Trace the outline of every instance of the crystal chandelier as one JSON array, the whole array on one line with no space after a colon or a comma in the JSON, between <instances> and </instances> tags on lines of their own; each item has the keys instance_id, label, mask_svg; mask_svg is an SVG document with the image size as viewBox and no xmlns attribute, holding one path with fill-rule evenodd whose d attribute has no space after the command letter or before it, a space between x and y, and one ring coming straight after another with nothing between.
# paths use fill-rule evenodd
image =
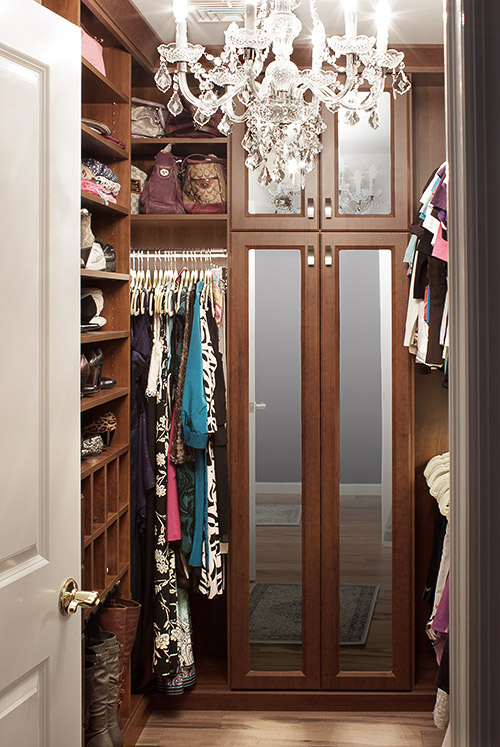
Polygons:
<instances>
[{"instance_id":1,"label":"crystal chandelier","mask_svg":"<svg viewBox=\"0 0 500 747\"><path fill-rule=\"evenodd\" d=\"M219 56L208 54L204 47L187 41L187 0L173 0L173 10L176 21L176 42L159 45L160 65L155 77L156 86L164 93L172 87L172 94L167 106L174 117L183 111L181 96L195 108L194 117L195 125L202 126L220 109L223 115L218 127L222 134L229 135L235 123L246 122L246 133L241 144L248 154L245 163L248 169L259 170L258 182L263 186L288 182L304 186L306 174L314 168L321 149L320 135L326 128L321 111L322 104L333 113L343 108L347 123L354 125L359 121L359 111L367 112L369 125L375 129L379 124L377 102L384 89L386 75L391 74L393 93L405 94L411 86L404 72L403 53L388 48L389 0L380 0L377 12L377 37L357 34L356 0L345 0L345 34L326 38L325 28L319 17L315 0L308 0L312 23L312 63L310 69L300 70L291 60L294 42L303 25L293 11L302 0L246 0L244 28L232 22L225 32L225 43ZM271 51L275 58L265 65ZM193 77L195 93L189 86ZM203 58L209 64L205 66L199 61Z\"/></svg>"}]
</instances>

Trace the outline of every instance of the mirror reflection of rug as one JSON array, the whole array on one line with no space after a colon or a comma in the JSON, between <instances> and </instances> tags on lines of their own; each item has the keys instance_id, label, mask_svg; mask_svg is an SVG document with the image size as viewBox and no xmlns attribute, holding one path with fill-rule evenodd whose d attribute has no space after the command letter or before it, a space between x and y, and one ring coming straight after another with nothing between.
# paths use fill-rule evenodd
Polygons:
<instances>
[{"instance_id":1,"label":"mirror reflection of rug","mask_svg":"<svg viewBox=\"0 0 500 747\"><path fill-rule=\"evenodd\" d=\"M301 519L301 505L285 504L256 504L256 526L281 526L292 525L299 526Z\"/></svg>"},{"instance_id":2,"label":"mirror reflection of rug","mask_svg":"<svg viewBox=\"0 0 500 747\"><path fill-rule=\"evenodd\" d=\"M255 643L301 643L302 586L298 584L278 584L256 583L250 591L250 642ZM364 645L367 638L379 589L379 585L363 585L341 584L340 589L340 645Z\"/></svg>"}]
</instances>

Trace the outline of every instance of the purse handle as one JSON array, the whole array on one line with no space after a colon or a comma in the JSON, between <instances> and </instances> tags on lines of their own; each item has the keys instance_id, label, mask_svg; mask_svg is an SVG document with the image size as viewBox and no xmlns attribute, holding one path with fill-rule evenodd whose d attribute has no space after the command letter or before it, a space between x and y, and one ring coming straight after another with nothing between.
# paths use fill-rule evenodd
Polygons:
<instances>
[{"instance_id":1,"label":"purse handle","mask_svg":"<svg viewBox=\"0 0 500 747\"><path fill-rule=\"evenodd\" d=\"M204 154L195 153L191 154L182 159L181 164L179 168L179 173L184 173L185 167L186 162L191 158L195 158L195 157L204 159L205 161L218 163L225 164L226 160L214 154Z\"/></svg>"}]
</instances>

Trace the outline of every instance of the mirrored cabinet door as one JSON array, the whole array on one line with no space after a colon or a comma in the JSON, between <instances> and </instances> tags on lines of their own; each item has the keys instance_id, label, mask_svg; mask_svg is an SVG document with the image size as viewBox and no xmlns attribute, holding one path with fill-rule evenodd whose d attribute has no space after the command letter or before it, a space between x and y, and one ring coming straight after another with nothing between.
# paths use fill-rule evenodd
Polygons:
<instances>
[{"instance_id":1,"label":"mirrored cabinet door","mask_svg":"<svg viewBox=\"0 0 500 747\"><path fill-rule=\"evenodd\" d=\"M379 126L374 129L370 126L368 114L360 111L357 124L349 124L344 112L334 114L326 113L325 121L327 128L322 136L323 149L321 155L321 227L325 230L406 230L408 223L409 185L410 164L409 160L408 97L397 96L394 100L392 92L386 91L380 97L377 110Z\"/></svg>"},{"instance_id":2,"label":"mirrored cabinet door","mask_svg":"<svg viewBox=\"0 0 500 747\"><path fill-rule=\"evenodd\" d=\"M231 661L231 687L252 689L318 689L320 681L320 594L319 409L320 405L318 261L317 238L314 234L280 233L278 242L273 236L249 233L233 235L229 295L231 325L229 330L230 366L228 378L232 509L230 619Z\"/></svg>"},{"instance_id":3,"label":"mirrored cabinet door","mask_svg":"<svg viewBox=\"0 0 500 747\"><path fill-rule=\"evenodd\" d=\"M323 234L322 238L321 269L322 330L321 483L322 569L330 569L322 574L322 687L326 689L404 689L410 687L413 629L411 623L412 515L410 445L410 368L403 341L408 281L400 264L407 238L402 234Z\"/></svg>"},{"instance_id":4,"label":"mirrored cabinet door","mask_svg":"<svg viewBox=\"0 0 500 747\"><path fill-rule=\"evenodd\" d=\"M261 168L249 169L245 166L246 153L241 144L245 131L244 125L237 125L231 137L231 220L232 230L310 230L317 229L319 225L318 185L319 175L319 166L307 175L305 188L301 189L294 165L294 159L290 159L287 163L271 162L269 172L271 179L275 171L281 171L284 175L283 181L278 183L271 180L267 185L262 183Z\"/></svg>"}]
</instances>

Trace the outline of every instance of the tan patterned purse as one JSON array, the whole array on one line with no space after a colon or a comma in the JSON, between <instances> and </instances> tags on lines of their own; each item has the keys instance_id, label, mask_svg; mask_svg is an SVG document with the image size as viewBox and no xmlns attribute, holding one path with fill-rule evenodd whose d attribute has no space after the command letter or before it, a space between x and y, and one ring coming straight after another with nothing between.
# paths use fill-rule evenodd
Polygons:
<instances>
[{"instance_id":1,"label":"tan patterned purse","mask_svg":"<svg viewBox=\"0 0 500 747\"><path fill-rule=\"evenodd\" d=\"M182 198L186 213L226 213L226 161L213 155L194 154L184 160L182 172Z\"/></svg>"}]
</instances>

